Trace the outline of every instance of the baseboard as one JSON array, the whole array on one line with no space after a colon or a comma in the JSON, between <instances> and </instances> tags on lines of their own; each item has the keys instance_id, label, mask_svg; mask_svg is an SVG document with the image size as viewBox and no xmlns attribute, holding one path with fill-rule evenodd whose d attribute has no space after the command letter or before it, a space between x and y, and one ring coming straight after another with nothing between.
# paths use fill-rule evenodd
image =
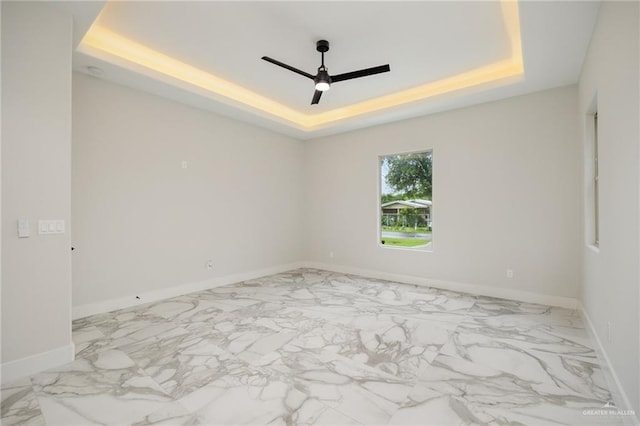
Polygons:
<instances>
[{"instance_id":1,"label":"baseboard","mask_svg":"<svg viewBox=\"0 0 640 426\"><path fill-rule=\"evenodd\" d=\"M104 313L137 305L140 305L182 295L235 283L304 267L304 262L298 262L277 266L214 278L197 282L190 283L143 293L139 293L120 298L116 298L94 303L86 304L73 307L72 312L72 319L77 319L97 314Z\"/></svg>"},{"instance_id":2,"label":"baseboard","mask_svg":"<svg viewBox=\"0 0 640 426\"><path fill-rule=\"evenodd\" d=\"M577 309L578 305L577 299L536 293L524 291L465 283L431 279L409 275L404 275L351 267L340 265L309 261L304 263L305 267L321 269L342 273L351 274L380 279L453 291L485 296L560 307L571 309Z\"/></svg>"},{"instance_id":3,"label":"baseboard","mask_svg":"<svg viewBox=\"0 0 640 426\"><path fill-rule=\"evenodd\" d=\"M144 304L182 295L287 271L304 267L322 269L331 271L387 280L479 295L561 307L572 309L578 309L578 300L566 297L547 295L524 291L464 283L430 279L416 276L397 274L312 261L303 261L209 279L144 293L133 294L125 297L112 299L73 307L72 316L74 320L92 315Z\"/></svg>"},{"instance_id":4,"label":"baseboard","mask_svg":"<svg viewBox=\"0 0 640 426\"><path fill-rule=\"evenodd\" d=\"M621 410L632 410L633 406L622 386L618 376L614 369L591 320L582 303L578 303L578 309L581 314L587 329L589 336L596 344L595 350L601 365L605 366L603 373L613 399L614 404ZM636 425L640 424L638 417L639 412L634 416L622 416L625 425Z\"/></svg>"},{"instance_id":5,"label":"baseboard","mask_svg":"<svg viewBox=\"0 0 640 426\"><path fill-rule=\"evenodd\" d=\"M11 383L22 378L27 377L45 370L65 364L74 360L75 356L75 346L72 342L68 345L64 346L45 352L1 364L1 383L6 384Z\"/></svg>"}]
</instances>

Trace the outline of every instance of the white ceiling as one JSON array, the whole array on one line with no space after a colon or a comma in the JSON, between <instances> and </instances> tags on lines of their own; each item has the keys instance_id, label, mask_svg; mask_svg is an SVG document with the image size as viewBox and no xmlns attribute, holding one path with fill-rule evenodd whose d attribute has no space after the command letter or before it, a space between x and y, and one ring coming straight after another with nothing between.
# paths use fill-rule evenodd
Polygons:
<instances>
[{"instance_id":1,"label":"white ceiling","mask_svg":"<svg viewBox=\"0 0 640 426\"><path fill-rule=\"evenodd\" d=\"M96 18L101 26L146 46L306 114L327 111L462 73L509 57L511 49L499 2L363 2L267 2L108 2L98 17L103 2L70 2L63 5L74 14L76 45ZM90 64L104 69L103 78L203 108L303 139L316 137L574 83L578 78L596 18L599 2L519 2L520 27L525 74L520 81L497 85L483 85L340 121L313 131L306 131L267 114L191 87L182 82L159 76L121 60L74 52L74 70L85 73ZM392 72L334 84L323 96L319 105L310 106L313 89L313 81L259 59L265 54L315 75L321 56L315 49L317 39L328 39L332 49L324 56L331 75L388 63Z\"/></svg>"}]
</instances>

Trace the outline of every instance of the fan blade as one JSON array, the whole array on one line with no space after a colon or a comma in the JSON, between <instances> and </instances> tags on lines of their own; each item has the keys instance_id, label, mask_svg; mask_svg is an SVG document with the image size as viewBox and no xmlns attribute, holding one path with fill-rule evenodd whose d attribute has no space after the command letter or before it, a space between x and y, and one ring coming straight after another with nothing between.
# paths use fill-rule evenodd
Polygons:
<instances>
[{"instance_id":1,"label":"fan blade","mask_svg":"<svg viewBox=\"0 0 640 426\"><path fill-rule=\"evenodd\" d=\"M384 65L360 70L341 74L335 76L331 76L331 82L338 82L351 79L358 78L391 71L388 64Z\"/></svg>"},{"instance_id":2,"label":"fan blade","mask_svg":"<svg viewBox=\"0 0 640 426\"><path fill-rule=\"evenodd\" d=\"M314 79L314 76L308 73L291 66L283 63L274 59L270 58L266 56L263 56L262 59L273 64L284 68L311 79Z\"/></svg>"},{"instance_id":3,"label":"fan blade","mask_svg":"<svg viewBox=\"0 0 640 426\"><path fill-rule=\"evenodd\" d=\"M320 99L323 92L321 91L316 90L313 97L311 104L311 105L318 104Z\"/></svg>"}]
</instances>

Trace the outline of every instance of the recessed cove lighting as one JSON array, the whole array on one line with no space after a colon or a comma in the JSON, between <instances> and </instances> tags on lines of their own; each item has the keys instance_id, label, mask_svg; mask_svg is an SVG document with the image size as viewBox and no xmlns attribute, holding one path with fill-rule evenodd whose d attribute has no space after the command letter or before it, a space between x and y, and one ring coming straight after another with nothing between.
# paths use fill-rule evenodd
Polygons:
<instances>
[{"instance_id":1,"label":"recessed cove lighting","mask_svg":"<svg viewBox=\"0 0 640 426\"><path fill-rule=\"evenodd\" d=\"M104 73L103 69L100 68L96 66L87 66L87 71L92 75L98 77L98 76L102 76Z\"/></svg>"},{"instance_id":2,"label":"recessed cove lighting","mask_svg":"<svg viewBox=\"0 0 640 426\"><path fill-rule=\"evenodd\" d=\"M77 50L91 57L108 62L215 100L221 101L269 118L282 121L303 131L310 132L330 125L357 117L473 87L489 84L507 84L522 80L524 75L518 1L500 0L502 22L510 51L506 57L477 67L409 88L351 104L315 113L309 113L284 104L190 64L168 55L127 37L106 26L98 19L84 36ZM295 72L313 80L315 90L311 104L317 104L322 94L340 80L339 76L354 78L355 72L331 76L320 72L315 76L265 56L261 59ZM388 65L360 71L380 73L390 71ZM322 40L317 42L317 51L328 50L328 41ZM97 76L103 74L101 69L90 66L86 68L90 74ZM101 74L92 73L92 68L97 68Z\"/></svg>"}]
</instances>

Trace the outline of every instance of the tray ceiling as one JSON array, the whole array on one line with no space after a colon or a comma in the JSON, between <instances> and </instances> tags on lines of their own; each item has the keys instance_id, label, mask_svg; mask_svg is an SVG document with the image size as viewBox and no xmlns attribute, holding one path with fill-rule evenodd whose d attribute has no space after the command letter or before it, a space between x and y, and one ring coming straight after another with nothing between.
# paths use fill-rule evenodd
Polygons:
<instances>
[{"instance_id":1,"label":"tray ceiling","mask_svg":"<svg viewBox=\"0 0 640 426\"><path fill-rule=\"evenodd\" d=\"M588 2L269 2L118 2L107 2L97 14L95 3L70 5L76 19L76 49L73 69L85 73L90 65L104 69L102 78L137 88L305 139L577 82L597 13L598 3ZM313 81L261 60L265 54L315 75L321 57L314 47L318 39L329 39L332 48L325 55L325 64L333 74L389 63L392 72L334 84L323 96L320 105L310 106Z\"/></svg>"}]
</instances>

